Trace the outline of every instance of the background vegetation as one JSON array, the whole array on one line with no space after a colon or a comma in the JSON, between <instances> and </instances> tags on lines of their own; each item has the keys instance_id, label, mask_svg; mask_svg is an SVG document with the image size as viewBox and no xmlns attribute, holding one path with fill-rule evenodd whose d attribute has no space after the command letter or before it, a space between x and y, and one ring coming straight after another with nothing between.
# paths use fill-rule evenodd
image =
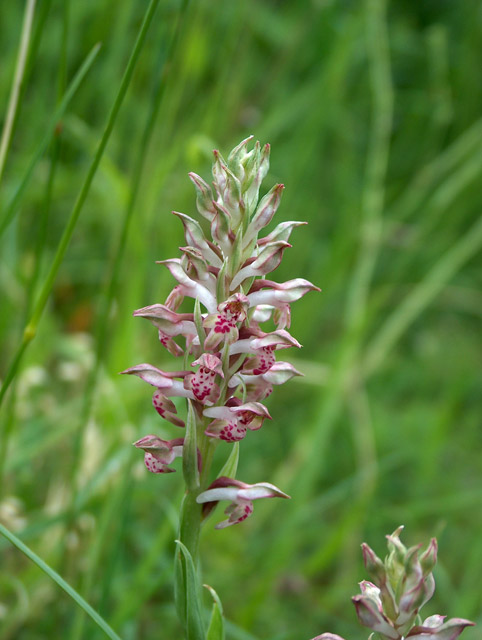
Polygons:
<instances>
[{"instance_id":1,"label":"background vegetation","mask_svg":"<svg viewBox=\"0 0 482 640\"><path fill-rule=\"evenodd\" d=\"M147 433L180 435L152 411L149 388L137 380L119 378L117 372L144 360L166 369L175 363L159 345L154 328L130 315L136 308L164 300L172 285L170 274L153 262L177 255L183 231L171 208L194 215L194 192L186 175L189 169L208 177L213 147L226 153L247 134L272 144L272 161L266 189L279 180L287 185L277 220L308 220L310 226L297 229L275 280L305 277L324 289L294 304L292 332L305 347L291 359L307 375L275 391L268 403L274 420L242 442L239 477L249 482L272 481L292 495L292 501L257 504L252 519L224 532L207 525L203 539L205 580L223 597L231 640L305 640L330 629L352 640L368 636L357 624L349 598L364 575L359 546L364 539L382 554L385 535L403 523L407 545L438 536L441 558L436 572L437 594L426 610L481 622L482 510L480 396L482 93L480 78L482 11L479 1L341 0L282 1L161 0L106 148L55 279L45 312L1 408L0 521L45 559L105 617L124 640L181 637L172 604L172 560L181 477L148 475L130 443ZM7 375L102 135L148 2L37 0L24 79L0 193L0 223L10 211L15 214L0 240L0 377ZM103 635L64 593L6 540L1 540L0 631L1 639L99 638ZM0 113L5 118L22 26L24 3L9 1L0 7ZM16 195L66 88L96 42L103 44L21 194ZM476 639L477 628L465 631L464 640Z\"/></svg>"}]
</instances>

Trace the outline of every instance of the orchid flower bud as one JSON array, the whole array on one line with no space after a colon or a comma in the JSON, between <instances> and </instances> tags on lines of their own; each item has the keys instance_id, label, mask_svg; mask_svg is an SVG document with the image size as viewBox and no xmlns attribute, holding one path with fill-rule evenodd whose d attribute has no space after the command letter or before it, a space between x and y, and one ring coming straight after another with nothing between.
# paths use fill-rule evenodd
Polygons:
<instances>
[{"instance_id":1,"label":"orchid flower bud","mask_svg":"<svg viewBox=\"0 0 482 640\"><path fill-rule=\"evenodd\" d=\"M389 621L383 613L381 607L377 607L374 603L372 599L362 595L359 595L352 598L359 621L363 625L391 640L400 640L401 636L392 626Z\"/></svg>"},{"instance_id":2,"label":"orchid flower bud","mask_svg":"<svg viewBox=\"0 0 482 640\"><path fill-rule=\"evenodd\" d=\"M263 246L258 256L251 262L242 268L235 276L232 281L230 289L233 291L239 287L247 278L264 275L271 272L277 268L281 261L283 253L286 248L291 247L289 243L282 241L277 241Z\"/></svg>"},{"instance_id":3,"label":"orchid flower bud","mask_svg":"<svg viewBox=\"0 0 482 640\"><path fill-rule=\"evenodd\" d=\"M187 244L198 249L205 258L207 262L216 267L222 267L222 258L215 249L215 245L208 242L199 223L185 214L174 211L172 213L178 217L183 224L185 237Z\"/></svg>"},{"instance_id":4,"label":"orchid flower bud","mask_svg":"<svg viewBox=\"0 0 482 640\"><path fill-rule=\"evenodd\" d=\"M243 239L245 246L249 244L254 237L256 237L259 231L270 223L279 206L284 188L284 184L277 184L266 194L260 202L250 222L248 230Z\"/></svg>"},{"instance_id":5,"label":"orchid flower bud","mask_svg":"<svg viewBox=\"0 0 482 640\"><path fill-rule=\"evenodd\" d=\"M195 187L197 196L196 201L196 205L199 212L203 217L211 221L216 213L213 201L213 195L210 186L199 176L192 172L188 174Z\"/></svg>"}]
</instances>

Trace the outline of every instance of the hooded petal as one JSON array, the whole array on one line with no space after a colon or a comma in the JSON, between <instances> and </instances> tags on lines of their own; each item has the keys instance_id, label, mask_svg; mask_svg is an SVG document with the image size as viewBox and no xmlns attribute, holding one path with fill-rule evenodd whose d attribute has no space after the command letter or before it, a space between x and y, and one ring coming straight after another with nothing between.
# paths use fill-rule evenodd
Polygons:
<instances>
[{"instance_id":1,"label":"hooded petal","mask_svg":"<svg viewBox=\"0 0 482 640\"><path fill-rule=\"evenodd\" d=\"M228 500L232 502L225 511L229 518L215 526L219 529L241 522L251 515L253 509L252 500L264 498L280 497L285 498L289 498L289 496L273 485L269 483L259 483L252 485L247 484L237 480L224 477L220 477L213 482L210 488L203 492L197 497L196 501L201 504L205 504L216 503L221 500Z\"/></svg>"},{"instance_id":2,"label":"hooded petal","mask_svg":"<svg viewBox=\"0 0 482 640\"><path fill-rule=\"evenodd\" d=\"M456 640L467 626L474 626L474 623L468 620L457 618L451 619L444 623L440 623L445 617L436 615L429 618L424 621L423 625L419 626L413 627L406 637L412 640Z\"/></svg>"},{"instance_id":3,"label":"hooded petal","mask_svg":"<svg viewBox=\"0 0 482 640\"><path fill-rule=\"evenodd\" d=\"M242 440L246 435L247 429L254 430L260 429L265 418L272 419L265 406L258 402L248 402L248 403L231 406L220 406L204 409L203 416L215 418L208 426L205 431L206 435L220 439L229 442L236 442Z\"/></svg>"},{"instance_id":4,"label":"hooded petal","mask_svg":"<svg viewBox=\"0 0 482 640\"><path fill-rule=\"evenodd\" d=\"M291 303L298 300L310 291L320 291L320 289L307 280L301 278L298 278L282 283L261 279L255 281L251 287L248 297L250 307L261 305L281 306L284 303Z\"/></svg>"},{"instance_id":5,"label":"hooded petal","mask_svg":"<svg viewBox=\"0 0 482 640\"><path fill-rule=\"evenodd\" d=\"M209 312L215 312L217 306L215 296L204 284L201 284L190 278L183 268L179 259L168 259L170 260L159 261L156 263L165 265L180 285L180 289L183 295L186 296L199 299Z\"/></svg>"},{"instance_id":6,"label":"hooded petal","mask_svg":"<svg viewBox=\"0 0 482 640\"><path fill-rule=\"evenodd\" d=\"M125 370L120 374L136 375L149 384L162 390L163 395L171 397L175 396L194 398L193 394L185 388L180 380L174 378L185 378L190 372L186 371L166 372L146 363L143 363Z\"/></svg>"},{"instance_id":7,"label":"hooded petal","mask_svg":"<svg viewBox=\"0 0 482 640\"><path fill-rule=\"evenodd\" d=\"M301 348L300 343L285 330L277 330L270 333L257 332L253 337L241 339L231 346L229 351L230 355L241 353L249 353L256 354L259 350L267 348L280 349L293 347Z\"/></svg>"},{"instance_id":8,"label":"hooded petal","mask_svg":"<svg viewBox=\"0 0 482 640\"><path fill-rule=\"evenodd\" d=\"M259 231L270 223L279 206L284 188L284 184L277 184L262 198L249 224L248 229L243 239L245 247L248 246L252 239L256 237Z\"/></svg>"},{"instance_id":9,"label":"hooded petal","mask_svg":"<svg viewBox=\"0 0 482 640\"><path fill-rule=\"evenodd\" d=\"M361 624L393 640L400 640L401 636L394 628L386 617L378 608L371 598L363 595L353 596L352 600L355 606L358 618Z\"/></svg>"},{"instance_id":10,"label":"hooded petal","mask_svg":"<svg viewBox=\"0 0 482 640\"><path fill-rule=\"evenodd\" d=\"M291 221L287 221L281 223L277 225L273 231L268 235L262 238L259 238L257 242L258 246L262 246L269 243L276 241L288 241L292 231L296 227L308 224L307 222Z\"/></svg>"},{"instance_id":11,"label":"hooded petal","mask_svg":"<svg viewBox=\"0 0 482 640\"><path fill-rule=\"evenodd\" d=\"M180 335L186 336L190 335L194 336L197 335L192 313L185 313L181 314L173 311L165 305L161 304L154 304L137 310L133 312L133 316L146 318L165 335L172 337Z\"/></svg>"},{"instance_id":12,"label":"hooded petal","mask_svg":"<svg viewBox=\"0 0 482 640\"><path fill-rule=\"evenodd\" d=\"M207 240L201 227L197 221L185 214L174 211L172 213L178 217L179 217L183 224L184 228L185 237L187 244L194 247L200 251L208 263L218 268L219 268L223 265L222 257L217 254L213 244Z\"/></svg>"},{"instance_id":13,"label":"hooded petal","mask_svg":"<svg viewBox=\"0 0 482 640\"><path fill-rule=\"evenodd\" d=\"M202 216L211 221L216 213L213 201L213 196L211 188L202 178L193 172L192 172L188 174L196 189L196 205L199 212Z\"/></svg>"},{"instance_id":14,"label":"hooded petal","mask_svg":"<svg viewBox=\"0 0 482 640\"><path fill-rule=\"evenodd\" d=\"M280 361L275 363L267 372L260 375L250 375L242 373L234 375L230 382L231 387L235 384L240 384L242 380L247 385L257 385L262 380L268 385L279 385L283 384L295 376L302 376L303 374L296 370L293 365L287 362Z\"/></svg>"},{"instance_id":15,"label":"hooded petal","mask_svg":"<svg viewBox=\"0 0 482 640\"><path fill-rule=\"evenodd\" d=\"M248 278L264 275L271 272L277 268L281 261L283 253L286 248L291 247L289 243L282 241L275 241L277 242L269 243L262 247L257 257L247 265L240 269L231 282L231 292L236 289Z\"/></svg>"}]
</instances>

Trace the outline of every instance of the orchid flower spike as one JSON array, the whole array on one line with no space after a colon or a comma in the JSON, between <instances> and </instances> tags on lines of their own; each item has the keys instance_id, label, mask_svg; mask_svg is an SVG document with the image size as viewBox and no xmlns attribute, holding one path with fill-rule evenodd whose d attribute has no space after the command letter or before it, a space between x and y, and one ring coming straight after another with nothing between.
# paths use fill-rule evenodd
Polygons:
<instances>
[{"instance_id":1,"label":"orchid flower spike","mask_svg":"<svg viewBox=\"0 0 482 640\"><path fill-rule=\"evenodd\" d=\"M253 510L253 506L252 502L257 499L279 497L289 499L290 497L275 486L269 483L259 483L251 485L235 479L228 478L223 476L216 479L207 490L201 493L196 500L199 503L204 505L203 513L206 517L217 504L220 500L227 500L231 503L226 509L224 513L230 517L214 526L217 530L242 522L252 514Z\"/></svg>"},{"instance_id":2,"label":"orchid flower spike","mask_svg":"<svg viewBox=\"0 0 482 640\"><path fill-rule=\"evenodd\" d=\"M178 256L157 261L173 277L173 288L163 303L150 304L134 311L134 316L146 319L155 327L162 347L175 358L181 358L182 365L166 371L146 362L126 369L123 374L136 376L154 388L152 403L159 416L177 427L184 428L191 425L172 398L185 398L191 404L199 450L207 450L207 438L213 446L220 440L233 444L260 428L271 415L263 402L276 387L301 374L290 362L277 359L280 350L302 348L297 339L288 332L291 320L291 305L307 294L321 289L301 277L279 283L266 277L276 270L290 244L292 232L307 223L294 221L282 222L269 228L281 203L285 185L277 184L260 194L262 182L269 170L270 146L252 142L252 135L235 147L226 159L215 150L211 184L194 173L188 174L195 188L198 219L179 212L173 212L183 225L184 239ZM205 492L209 479L204 479L198 501L206 503L205 511L211 509L218 500L229 498L228 519L217 528L239 523L252 512L252 500L264 497L288 497L269 483L250 485L226 478L216 480ZM152 436L146 436L134 445L144 450L147 468L156 473L172 472L170 465L175 456L181 456L184 446Z\"/></svg>"},{"instance_id":3,"label":"orchid flower spike","mask_svg":"<svg viewBox=\"0 0 482 640\"><path fill-rule=\"evenodd\" d=\"M445 616L432 615L419 624L419 612L423 605L433 596L435 585L432 570L437 560L437 544L435 539L431 540L427 548L421 553L419 545L407 549L399 539L403 527L399 527L395 532L387 537L389 553L383 562L365 542L362 547L365 566L373 582L364 580L360 584L361 594L354 596L352 600L360 623L377 633L379 637L385 640L456 640L467 626L473 626L473 622L460 618L455 618L445 621ZM325 633L311 640L344 640L333 634Z\"/></svg>"}]
</instances>

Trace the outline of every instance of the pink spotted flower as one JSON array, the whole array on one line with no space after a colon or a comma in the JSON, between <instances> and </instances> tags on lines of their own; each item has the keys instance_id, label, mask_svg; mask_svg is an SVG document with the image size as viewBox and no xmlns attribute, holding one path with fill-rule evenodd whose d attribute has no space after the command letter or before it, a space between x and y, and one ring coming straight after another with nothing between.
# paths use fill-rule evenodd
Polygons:
<instances>
[{"instance_id":1,"label":"pink spotted flower","mask_svg":"<svg viewBox=\"0 0 482 640\"><path fill-rule=\"evenodd\" d=\"M222 476L216 479L207 490L201 493L196 500L199 503L204 505L203 513L206 517L219 501L226 500L230 502L224 513L229 517L215 526L216 529L221 529L242 522L252 514L253 510L253 501L257 499L278 497L289 499L290 497L275 486L269 483L259 483L251 485L238 480Z\"/></svg>"}]
</instances>

